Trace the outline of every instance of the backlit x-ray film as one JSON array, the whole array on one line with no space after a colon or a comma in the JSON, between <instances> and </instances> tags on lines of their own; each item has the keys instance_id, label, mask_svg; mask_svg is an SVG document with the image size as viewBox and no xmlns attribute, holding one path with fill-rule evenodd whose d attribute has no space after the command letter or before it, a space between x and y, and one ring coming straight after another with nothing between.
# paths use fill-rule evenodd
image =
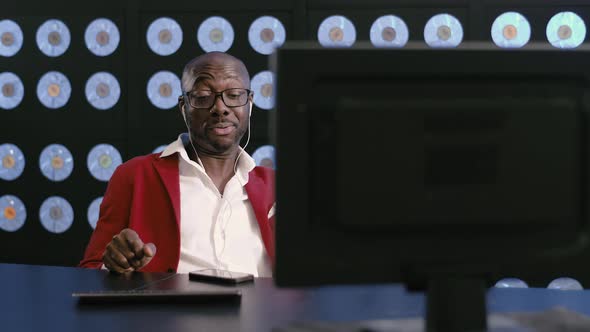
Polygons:
<instances>
[{"instance_id":1,"label":"backlit x-ray film","mask_svg":"<svg viewBox=\"0 0 590 332\"><path fill-rule=\"evenodd\" d=\"M0 73L0 108L7 110L13 109L18 106L21 102L24 96L24 87L22 82L18 76L13 73L9 72Z\"/></svg>"},{"instance_id":2,"label":"backlit x-ray film","mask_svg":"<svg viewBox=\"0 0 590 332\"><path fill-rule=\"evenodd\" d=\"M94 199L89 206L87 212L87 218L88 222L92 229L95 229L99 216L100 204L102 203L103 197L99 197L95 199Z\"/></svg>"},{"instance_id":3,"label":"backlit x-ray film","mask_svg":"<svg viewBox=\"0 0 590 332\"><path fill-rule=\"evenodd\" d=\"M179 96L181 95L181 86L179 78L173 73L169 71L159 71L150 78L147 85L147 95L151 103L155 106L161 109L169 109L177 105Z\"/></svg>"},{"instance_id":4,"label":"backlit x-ray film","mask_svg":"<svg viewBox=\"0 0 590 332\"><path fill-rule=\"evenodd\" d=\"M56 57L62 55L68 48L70 44L70 33L68 28L62 21L55 19L51 19L44 22L38 29L36 35L36 43L41 52L50 57Z\"/></svg>"},{"instance_id":5,"label":"backlit x-ray film","mask_svg":"<svg viewBox=\"0 0 590 332\"><path fill-rule=\"evenodd\" d=\"M257 107L265 110L269 110L273 108L275 104L275 81L274 74L269 71L262 71L254 76L251 81L251 86L254 93L253 99L254 103Z\"/></svg>"},{"instance_id":6,"label":"backlit x-ray film","mask_svg":"<svg viewBox=\"0 0 590 332\"><path fill-rule=\"evenodd\" d=\"M200 46L205 52L218 51L225 52L232 46L234 38L234 31L232 25L224 17L214 16L208 18L202 22L197 31L197 39Z\"/></svg>"},{"instance_id":7,"label":"backlit x-ray film","mask_svg":"<svg viewBox=\"0 0 590 332\"><path fill-rule=\"evenodd\" d=\"M528 20L522 15L516 12L505 12L497 17L494 21L491 28L491 36L493 41L498 47L505 48L520 48L527 44L530 38L531 30Z\"/></svg>"},{"instance_id":8,"label":"backlit x-ray film","mask_svg":"<svg viewBox=\"0 0 590 332\"><path fill-rule=\"evenodd\" d=\"M48 108L55 109L62 107L68 102L71 92L71 86L69 80L62 73L55 71L50 71L42 76L37 85L37 96L41 103Z\"/></svg>"},{"instance_id":9,"label":"backlit x-ray film","mask_svg":"<svg viewBox=\"0 0 590 332\"><path fill-rule=\"evenodd\" d=\"M44 148L39 157L39 166L43 175L50 180L57 182L62 181L69 177L73 169L74 165L73 157L70 151L65 146L58 144L51 144Z\"/></svg>"},{"instance_id":10,"label":"backlit x-ray film","mask_svg":"<svg viewBox=\"0 0 590 332\"><path fill-rule=\"evenodd\" d=\"M405 22L399 17L392 15L386 15L378 18L372 25L370 31L370 39L373 45L377 47L403 47L408 42L409 36L408 28Z\"/></svg>"},{"instance_id":11,"label":"backlit x-ray film","mask_svg":"<svg viewBox=\"0 0 590 332\"><path fill-rule=\"evenodd\" d=\"M429 19L426 24L424 30L424 39L427 45L434 48L452 48L458 46L461 42L463 38L463 29L461 24L457 18L449 14L437 14Z\"/></svg>"},{"instance_id":12,"label":"backlit x-ray film","mask_svg":"<svg viewBox=\"0 0 590 332\"><path fill-rule=\"evenodd\" d=\"M557 48L566 49L576 48L584 41L586 34L586 27L584 21L576 13L570 12L561 12L554 15L549 21L546 28L546 36L551 45Z\"/></svg>"},{"instance_id":13,"label":"backlit x-ray film","mask_svg":"<svg viewBox=\"0 0 590 332\"><path fill-rule=\"evenodd\" d=\"M165 56L175 53L181 45L183 40L183 32L179 24L174 19L166 17L162 17L153 21L148 28L146 35L147 42L151 50L158 55Z\"/></svg>"},{"instance_id":14,"label":"backlit x-ray film","mask_svg":"<svg viewBox=\"0 0 590 332\"><path fill-rule=\"evenodd\" d=\"M87 166L92 176L98 180L106 182L109 180L115 170L122 162L121 155L115 147L109 144L99 144L92 148L87 157Z\"/></svg>"},{"instance_id":15,"label":"backlit x-ray film","mask_svg":"<svg viewBox=\"0 0 590 332\"><path fill-rule=\"evenodd\" d=\"M39 215L41 223L47 231L58 234L67 231L72 225L74 218L73 208L69 202L63 198L58 196L51 196L43 202L40 208Z\"/></svg>"},{"instance_id":16,"label":"backlit x-ray film","mask_svg":"<svg viewBox=\"0 0 590 332\"><path fill-rule=\"evenodd\" d=\"M323 20L318 29L317 36L318 40L323 47L350 47L356 42L356 30L352 22L346 17L338 15L334 15Z\"/></svg>"},{"instance_id":17,"label":"backlit x-ray film","mask_svg":"<svg viewBox=\"0 0 590 332\"><path fill-rule=\"evenodd\" d=\"M14 144L7 143L0 145L0 179L10 181L17 179L22 173L24 169L25 165L25 159L24 155L20 149Z\"/></svg>"},{"instance_id":18,"label":"backlit x-ray film","mask_svg":"<svg viewBox=\"0 0 590 332\"><path fill-rule=\"evenodd\" d=\"M274 146L270 145L264 145L256 149L252 155L253 160L254 159L257 166L262 166L271 168L276 170L275 151Z\"/></svg>"},{"instance_id":19,"label":"backlit x-ray film","mask_svg":"<svg viewBox=\"0 0 590 332\"><path fill-rule=\"evenodd\" d=\"M86 47L94 54L98 56L107 56L114 52L117 48L120 40L120 35L117 26L110 20L106 18L100 18L91 22L86 29L85 34L85 39Z\"/></svg>"},{"instance_id":20,"label":"backlit x-ray film","mask_svg":"<svg viewBox=\"0 0 590 332\"><path fill-rule=\"evenodd\" d=\"M86 83L85 92L87 101L95 108L99 110L106 110L112 108L118 101L121 93L119 84L116 78L111 74L107 72L98 72L91 76Z\"/></svg>"},{"instance_id":21,"label":"backlit x-ray film","mask_svg":"<svg viewBox=\"0 0 590 332\"><path fill-rule=\"evenodd\" d=\"M256 19L250 26L248 33L249 43L256 52L266 55L271 54L275 48L282 46L286 38L286 34L284 26L277 18L270 16L263 16Z\"/></svg>"},{"instance_id":22,"label":"backlit x-ray film","mask_svg":"<svg viewBox=\"0 0 590 332\"><path fill-rule=\"evenodd\" d=\"M23 42L23 33L21 29L17 23L11 20L6 19L4 20L0 20L0 55L6 57L10 57L14 55L21 49Z\"/></svg>"},{"instance_id":23,"label":"backlit x-ray film","mask_svg":"<svg viewBox=\"0 0 590 332\"><path fill-rule=\"evenodd\" d=\"M0 229L9 232L14 232L20 229L24 225L27 216L26 209L22 201L18 197L11 195L4 195L0 197Z\"/></svg>"}]
</instances>

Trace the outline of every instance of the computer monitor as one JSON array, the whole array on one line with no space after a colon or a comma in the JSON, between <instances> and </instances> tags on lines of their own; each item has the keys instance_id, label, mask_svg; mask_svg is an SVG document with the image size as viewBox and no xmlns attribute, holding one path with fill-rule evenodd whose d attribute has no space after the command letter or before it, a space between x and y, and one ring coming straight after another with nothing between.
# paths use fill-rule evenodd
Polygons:
<instances>
[{"instance_id":1,"label":"computer monitor","mask_svg":"<svg viewBox=\"0 0 590 332\"><path fill-rule=\"evenodd\" d=\"M589 143L588 121L590 82L590 54L586 47L571 51L560 51L549 46L529 45L522 49L508 50L485 44L465 44L455 49L433 49L413 44L401 49L380 49L366 45L345 49L325 48L303 43L290 43L278 50L270 62L277 75L277 104L270 132L277 151L276 267L275 278L278 287L399 282L414 290L428 290L428 324L444 316L444 306L455 307L464 295L467 310L482 309L485 324L485 288L502 277L517 277L534 286L546 286L550 280L565 275L590 286L590 262L588 204Z\"/></svg>"}]
</instances>

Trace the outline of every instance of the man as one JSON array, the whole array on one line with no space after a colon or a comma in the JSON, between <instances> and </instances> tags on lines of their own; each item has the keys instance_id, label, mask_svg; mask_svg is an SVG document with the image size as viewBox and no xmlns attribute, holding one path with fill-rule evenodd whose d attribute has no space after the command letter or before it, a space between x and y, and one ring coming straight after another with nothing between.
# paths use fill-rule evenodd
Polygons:
<instances>
[{"instance_id":1,"label":"man","mask_svg":"<svg viewBox=\"0 0 590 332\"><path fill-rule=\"evenodd\" d=\"M194 270L211 268L250 273L256 276L271 276L274 255L274 173L270 168L256 167L253 160L238 144L249 129L253 99L248 71L242 62L233 56L219 52L211 52L193 59L185 66L182 76L183 95L179 97L179 107L189 133L182 134L159 155L153 154L132 159L117 168L109 182L100 210L100 216L80 266L96 268L102 267L120 273L136 270L185 273Z\"/></svg>"}]
</instances>

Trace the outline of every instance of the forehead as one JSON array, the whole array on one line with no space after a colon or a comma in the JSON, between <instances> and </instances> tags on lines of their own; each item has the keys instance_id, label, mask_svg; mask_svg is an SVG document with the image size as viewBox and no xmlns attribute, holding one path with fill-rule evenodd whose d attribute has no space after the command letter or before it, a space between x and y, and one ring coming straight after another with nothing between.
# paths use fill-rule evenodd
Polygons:
<instances>
[{"instance_id":1,"label":"forehead","mask_svg":"<svg viewBox=\"0 0 590 332\"><path fill-rule=\"evenodd\" d=\"M213 63L209 62L204 64L196 66L193 70L193 74L195 78L195 81L193 85L193 89L206 87L213 88L217 87L224 88L234 87L243 88L247 88L247 80L244 76L243 72L237 64L233 63Z\"/></svg>"}]
</instances>

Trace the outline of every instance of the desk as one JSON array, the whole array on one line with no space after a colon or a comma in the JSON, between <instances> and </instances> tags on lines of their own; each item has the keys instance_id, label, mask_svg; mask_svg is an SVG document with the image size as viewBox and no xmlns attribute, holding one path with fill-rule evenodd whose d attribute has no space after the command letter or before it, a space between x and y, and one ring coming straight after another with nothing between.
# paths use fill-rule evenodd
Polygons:
<instances>
[{"instance_id":1,"label":"desk","mask_svg":"<svg viewBox=\"0 0 590 332\"><path fill-rule=\"evenodd\" d=\"M337 321L396 318L423 316L425 295L418 293L407 293L401 285L341 286L300 289L276 289L271 278L259 278L252 283L240 287L243 293L241 304L191 305L154 305L78 306L76 300L71 297L71 292L85 290L130 289L171 276L165 273L135 273L129 276L116 276L102 270L91 270L78 268L0 264L0 330L13 332L26 331L255 331L269 331L274 327L284 326L290 322L306 320L320 320ZM487 299L489 312L528 311L541 311L559 305L590 316L590 291L561 291L542 289L490 289ZM191 287L187 274L179 274L172 277L177 279L179 287Z\"/></svg>"}]
</instances>

